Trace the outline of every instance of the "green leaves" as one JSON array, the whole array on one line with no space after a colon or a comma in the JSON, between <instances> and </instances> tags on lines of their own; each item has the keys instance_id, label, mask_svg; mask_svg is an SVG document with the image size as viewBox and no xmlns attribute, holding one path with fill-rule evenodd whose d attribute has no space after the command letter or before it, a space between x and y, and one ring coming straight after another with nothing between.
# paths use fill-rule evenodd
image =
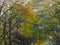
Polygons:
<instances>
[{"instance_id":1,"label":"green leaves","mask_svg":"<svg viewBox=\"0 0 60 45\"><path fill-rule=\"evenodd\" d=\"M21 26L19 32L24 36L28 38L32 37L34 32L34 28L33 30L34 26L33 24L26 23L28 22L23 22L22 24L21 22Z\"/></svg>"},{"instance_id":2,"label":"green leaves","mask_svg":"<svg viewBox=\"0 0 60 45\"><path fill-rule=\"evenodd\" d=\"M50 25L53 26L57 26L59 24L59 20L56 18L51 18L49 22Z\"/></svg>"}]
</instances>

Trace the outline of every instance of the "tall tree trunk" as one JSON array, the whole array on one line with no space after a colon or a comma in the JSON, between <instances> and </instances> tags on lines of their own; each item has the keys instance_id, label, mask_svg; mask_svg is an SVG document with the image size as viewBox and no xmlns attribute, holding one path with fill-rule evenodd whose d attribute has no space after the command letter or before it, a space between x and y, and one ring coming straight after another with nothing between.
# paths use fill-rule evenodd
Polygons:
<instances>
[{"instance_id":1,"label":"tall tree trunk","mask_svg":"<svg viewBox=\"0 0 60 45\"><path fill-rule=\"evenodd\" d=\"M9 45L12 45L11 34L11 20L9 20Z\"/></svg>"},{"instance_id":2,"label":"tall tree trunk","mask_svg":"<svg viewBox=\"0 0 60 45\"><path fill-rule=\"evenodd\" d=\"M6 22L4 22L3 34L4 34L4 44L7 45L6 40L6 36L5 38L6 34L6 31L5 33L6 29Z\"/></svg>"}]
</instances>

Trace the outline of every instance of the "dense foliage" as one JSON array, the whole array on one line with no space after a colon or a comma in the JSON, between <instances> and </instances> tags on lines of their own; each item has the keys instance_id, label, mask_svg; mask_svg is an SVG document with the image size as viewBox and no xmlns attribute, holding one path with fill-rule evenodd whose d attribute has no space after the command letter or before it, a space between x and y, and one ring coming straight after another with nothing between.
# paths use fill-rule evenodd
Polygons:
<instances>
[{"instance_id":1,"label":"dense foliage","mask_svg":"<svg viewBox=\"0 0 60 45\"><path fill-rule=\"evenodd\" d=\"M0 5L0 45L36 45L34 44L39 45L60 45L60 0L53 0L45 1L47 0L40 2L37 0L33 0L26 2L22 1L23 0L17 1L19 0L13 1L13 5L11 2L10 6L9 4L7 8L7 3L5 3L9 0L4 0L3 2L2 0L2 5ZM24 2L24 4L22 3Z\"/></svg>"}]
</instances>

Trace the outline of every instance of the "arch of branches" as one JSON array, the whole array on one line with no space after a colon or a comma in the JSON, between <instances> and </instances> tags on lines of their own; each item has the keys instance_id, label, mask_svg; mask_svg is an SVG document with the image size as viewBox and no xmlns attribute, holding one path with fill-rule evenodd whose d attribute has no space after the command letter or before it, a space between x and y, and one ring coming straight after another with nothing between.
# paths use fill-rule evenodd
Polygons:
<instances>
[{"instance_id":1,"label":"arch of branches","mask_svg":"<svg viewBox=\"0 0 60 45\"><path fill-rule=\"evenodd\" d=\"M18 33L18 30L20 28L21 24L23 22L25 21L25 14L21 10L20 11L18 11L16 9L13 10L11 7L5 11L0 17L0 22L2 26L2 30L1 30L2 33L1 33L1 35L0 35L0 43L2 45L3 42L3 40L5 45L20 45L21 44L21 45L30 45L30 43L32 43L34 40L33 37L32 38L25 38L25 37ZM17 17L17 12L19 12L21 15ZM12 39L12 36L15 36L13 37L14 39ZM27 23L31 23L27 21ZM33 25L36 25L36 24L34 24L32 23ZM15 31L15 33L11 33ZM9 14L9 11L11 14ZM12 14L12 13L14 13ZM14 20L14 19L16 19ZM13 21L15 21L13 22ZM37 25L37 26L39 26ZM0 12L1 12L1 11ZM17 11L17 12L16 12ZM14 43L13 43L14 42Z\"/></svg>"}]
</instances>

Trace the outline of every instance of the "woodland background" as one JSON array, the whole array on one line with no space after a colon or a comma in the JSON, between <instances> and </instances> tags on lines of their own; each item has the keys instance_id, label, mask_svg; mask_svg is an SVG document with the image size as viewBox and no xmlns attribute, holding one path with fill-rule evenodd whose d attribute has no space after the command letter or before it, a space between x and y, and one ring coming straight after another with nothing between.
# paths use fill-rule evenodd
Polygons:
<instances>
[{"instance_id":1,"label":"woodland background","mask_svg":"<svg viewBox=\"0 0 60 45\"><path fill-rule=\"evenodd\" d=\"M0 45L60 45L60 0L0 0Z\"/></svg>"}]
</instances>

